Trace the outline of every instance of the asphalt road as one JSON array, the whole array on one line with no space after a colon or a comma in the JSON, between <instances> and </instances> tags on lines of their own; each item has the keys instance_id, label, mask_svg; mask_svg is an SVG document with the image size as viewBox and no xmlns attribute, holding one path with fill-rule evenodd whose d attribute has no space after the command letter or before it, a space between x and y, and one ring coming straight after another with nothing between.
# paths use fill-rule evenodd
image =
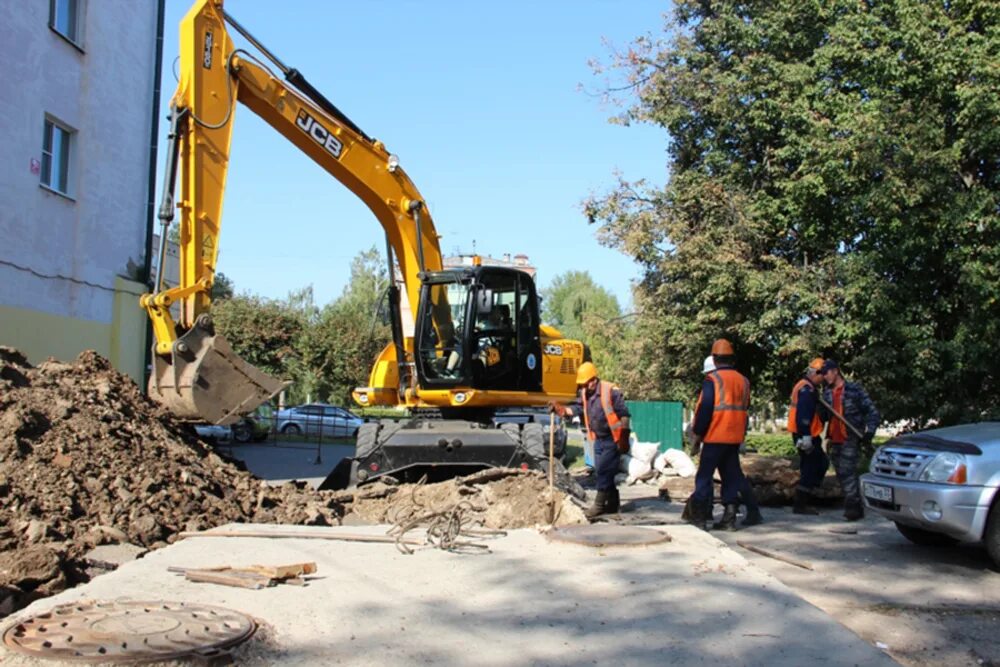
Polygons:
<instances>
[{"instance_id":1,"label":"asphalt road","mask_svg":"<svg viewBox=\"0 0 1000 667\"><path fill-rule=\"evenodd\" d=\"M763 508L765 524L732 532L712 531L713 535L790 587L793 591L902 664L915 667L1000 665L1000 576L983 549L972 545L949 548L922 547L913 544L900 535L891 522L873 515L856 524L843 521L841 508L823 509L818 517L793 515L789 507ZM629 499L620 520L639 523L654 521L680 522L681 503L665 503L656 497L656 487L640 485L623 489L623 499ZM737 540L811 564L813 571L750 552L737 544Z\"/></svg>"}]
</instances>

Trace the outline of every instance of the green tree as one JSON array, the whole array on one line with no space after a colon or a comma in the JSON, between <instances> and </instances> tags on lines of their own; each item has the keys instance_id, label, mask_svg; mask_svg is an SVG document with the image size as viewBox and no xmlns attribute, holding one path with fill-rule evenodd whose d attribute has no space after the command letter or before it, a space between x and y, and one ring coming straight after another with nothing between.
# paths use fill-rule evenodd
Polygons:
<instances>
[{"instance_id":1,"label":"green tree","mask_svg":"<svg viewBox=\"0 0 1000 667\"><path fill-rule=\"evenodd\" d=\"M302 347L303 355L315 379L317 396L338 404L349 405L351 392L355 387L367 385L370 371L377 355L391 338L390 327L378 317L379 307L388 286L388 277L385 261L374 247L357 255L352 261L350 281L339 298L321 310Z\"/></svg>"},{"instance_id":2,"label":"green tree","mask_svg":"<svg viewBox=\"0 0 1000 667\"><path fill-rule=\"evenodd\" d=\"M908 0L776 3L679 0L662 38L642 37L609 64L622 78L611 85L631 95L615 123L652 122L668 131L669 181L664 188L622 181L607 195L588 200L584 206L604 242L636 258L645 272L634 299L641 313L636 361L648 389L671 397L690 396L711 339L724 335L735 340L741 367L752 376L759 399L782 399L808 358L817 353L833 354L868 387L888 419L957 421L978 418L1000 408L1000 358L988 351L1000 331L1000 124L1000 67L1000 4L988 0L955 2Z\"/></svg>"},{"instance_id":3,"label":"green tree","mask_svg":"<svg viewBox=\"0 0 1000 667\"><path fill-rule=\"evenodd\" d=\"M617 299L609 290L595 283L589 272L570 270L554 278L547 289L542 291L543 320L559 329L565 337L580 340L589 346L595 363L603 376L626 386L625 369L621 360L631 337L630 319L623 315Z\"/></svg>"},{"instance_id":4,"label":"green tree","mask_svg":"<svg viewBox=\"0 0 1000 667\"><path fill-rule=\"evenodd\" d=\"M214 300L232 298L235 294L235 286L232 280L222 272L216 272L214 280L210 292L211 298Z\"/></svg>"},{"instance_id":5,"label":"green tree","mask_svg":"<svg viewBox=\"0 0 1000 667\"><path fill-rule=\"evenodd\" d=\"M293 378L296 373L299 341L306 323L300 315L281 301L266 299L257 296L242 295L213 302L212 315L218 331L226 337L235 352L247 362L276 377L284 379Z\"/></svg>"}]
</instances>

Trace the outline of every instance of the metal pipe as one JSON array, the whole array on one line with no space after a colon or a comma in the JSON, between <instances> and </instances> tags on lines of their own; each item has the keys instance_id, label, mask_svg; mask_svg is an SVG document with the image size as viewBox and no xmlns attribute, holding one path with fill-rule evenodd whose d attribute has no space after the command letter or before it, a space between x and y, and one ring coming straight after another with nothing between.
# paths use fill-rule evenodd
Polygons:
<instances>
[{"instance_id":1,"label":"metal pipe","mask_svg":"<svg viewBox=\"0 0 1000 667\"><path fill-rule=\"evenodd\" d=\"M286 76L290 70L273 54L268 50L247 30L228 13L223 10L224 19L256 48L279 68Z\"/></svg>"},{"instance_id":2,"label":"metal pipe","mask_svg":"<svg viewBox=\"0 0 1000 667\"><path fill-rule=\"evenodd\" d=\"M171 127L168 136L168 143L163 187L161 195L161 203L158 215L161 226L161 231L159 243L159 258L153 290L154 294L162 291L165 268L168 229L174 217L175 206L174 195L176 183L177 167L177 160L179 153L179 131L180 119L186 111L172 107L171 114Z\"/></svg>"},{"instance_id":3,"label":"metal pipe","mask_svg":"<svg viewBox=\"0 0 1000 667\"><path fill-rule=\"evenodd\" d=\"M421 201L414 201L409 204L409 209L413 216L415 221L416 227L418 257L419 268L420 272L425 272L425 264L422 232L420 214L423 205Z\"/></svg>"}]
</instances>

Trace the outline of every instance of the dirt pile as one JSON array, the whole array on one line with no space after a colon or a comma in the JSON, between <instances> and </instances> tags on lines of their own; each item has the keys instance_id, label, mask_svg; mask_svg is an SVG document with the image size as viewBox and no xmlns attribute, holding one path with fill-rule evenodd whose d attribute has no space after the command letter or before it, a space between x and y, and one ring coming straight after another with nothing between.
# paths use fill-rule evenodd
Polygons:
<instances>
[{"instance_id":1,"label":"dirt pile","mask_svg":"<svg viewBox=\"0 0 1000 667\"><path fill-rule=\"evenodd\" d=\"M317 492L300 482L271 488L231 461L224 460L199 439L191 428L148 400L134 383L93 351L83 352L72 365L50 360L33 368L17 350L0 346L0 617L37 599L89 579L83 556L96 545L125 542L151 549L167 545L182 531L201 530L232 522L337 525L353 510L356 522L383 522L395 498L422 498L424 503L441 503L452 497L476 497L472 513L490 527L507 528L544 523L549 505L562 506L562 493L553 501L539 496L547 490L540 474L519 474L463 484L455 480L421 488L415 497L406 487L365 488L355 492Z\"/></svg>"}]
</instances>

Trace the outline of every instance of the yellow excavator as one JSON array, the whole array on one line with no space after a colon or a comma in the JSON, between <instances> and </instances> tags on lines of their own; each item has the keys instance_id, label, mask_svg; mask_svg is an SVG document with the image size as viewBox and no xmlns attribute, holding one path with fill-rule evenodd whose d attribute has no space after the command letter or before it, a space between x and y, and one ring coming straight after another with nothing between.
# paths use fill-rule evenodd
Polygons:
<instances>
[{"instance_id":1,"label":"yellow excavator","mask_svg":"<svg viewBox=\"0 0 1000 667\"><path fill-rule=\"evenodd\" d=\"M341 462L320 488L343 488L387 477L406 482L427 474L438 479L496 466L547 469L550 436L562 450L566 431L561 425L551 435L544 407L550 400L568 401L575 393L575 371L589 354L582 342L564 339L557 330L540 322L538 296L530 274L510 267L485 266L475 258L470 266L445 270L434 225L426 203L393 154L381 142L370 137L294 69L286 66L224 10L222 0L197 0L180 25L179 85L171 101L171 119L161 206L160 261L153 292L139 299L151 319L155 339L148 395L183 419L230 424L279 392L285 384L243 361L215 329L210 312L233 127L238 103L248 107L368 205L385 231L389 275L401 277L405 295L393 283L388 292L392 340L376 358L368 384L353 391L354 400L363 407L388 406L407 408L407 419L367 422L358 430L356 455ZM165 289L163 274L167 235L175 211L179 211L180 251L179 285ZM242 35L260 56L234 46L229 27ZM560 463L557 473L565 484L567 477Z\"/></svg>"}]
</instances>

